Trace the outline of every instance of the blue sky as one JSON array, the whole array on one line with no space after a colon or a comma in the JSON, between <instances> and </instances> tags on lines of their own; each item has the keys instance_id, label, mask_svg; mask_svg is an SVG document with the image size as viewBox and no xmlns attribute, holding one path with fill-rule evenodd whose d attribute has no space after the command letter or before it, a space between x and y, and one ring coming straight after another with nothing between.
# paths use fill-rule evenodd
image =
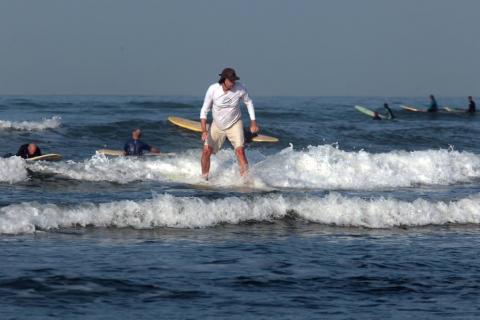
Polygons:
<instances>
[{"instance_id":1,"label":"blue sky","mask_svg":"<svg viewBox=\"0 0 480 320\"><path fill-rule=\"evenodd\" d=\"M209 84L217 80L217 75L225 65L235 67L252 95L272 95L423 96L431 93L446 96L480 95L479 61L480 43L478 39L480 0L405 0L401 1L379 0L321 0L313 1L257 0L231 1L197 0L158 1L136 0L0 0L0 94L76 94L203 95Z\"/></svg>"}]
</instances>

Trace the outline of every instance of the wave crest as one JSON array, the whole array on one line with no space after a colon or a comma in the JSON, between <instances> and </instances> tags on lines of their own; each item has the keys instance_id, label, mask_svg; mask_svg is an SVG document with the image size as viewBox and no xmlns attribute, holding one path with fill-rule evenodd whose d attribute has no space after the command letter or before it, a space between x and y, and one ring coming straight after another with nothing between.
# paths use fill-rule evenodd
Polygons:
<instances>
[{"instance_id":1,"label":"wave crest","mask_svg":"<svg viewBox=\"0 0 480 320\"><path fill-rule=\"evenodd\" d=\"M344 151L329 145L323 145L300 151L287 148L274 155L265 156L256 151L249 152L251 187L262 189L281 188L309 188L314 189L375 190L422 185L446 185L469 182L480 177L480 156L472 153L451 150L397 151L375 154L364 151L352 152ZM37 163L31 166L32 170L59 174L72 179L91 181L108 181L120 183L126 183L138 180L167 181L192 184L202 183L200 176L199 151L190 150L172 158L163 158L151 157L143 159L133 158L122 158L110 159L97 155L82 162ZM239 178L237 162L232 150L223 150L212 158L210 186L215 187L243 186L243 181Z\"/></svg>"},{"instance_id":2,"label":"wave crest","mask_svg":"<svg viewBox=\"0 0 480 320\"><path fill-rule=\"evenodd\" d=\"M68 207L51 204L27 203L11 205L0 209L0 233L7 234L31 233L39 229L45 230L78 226L110 227L148 229L160 227L187 228L198 228L211 227L222 223L237 224L247 221L271 221L284 218L294 212L298 218L309 222L346 227L389 228L400 226L415 226L454 224L480 224L480 195L449 202L432 202L421 199L410 202L387 198L380 198L367 200L356 197L349 198L333 192L325 197L299 197L276 195L259 196L248 198L231 197L211 200L189 197L175 197L171 195L159 195L147 200L137 202L128 200L98 204L89 203Z\"/></svg>"},{"instance_id":3,"label":"wave crest","mask_svg":"<svg viewBox=\"0 0 480 320\"><path fill-rule=\"evenodd\" d=\"M0 120L0 130L8 130L31 131L42 131L47 129L51 129L59 127L61 123L61 117L57 116L53 116L52 118L48 118L38 122L34 121L25 121L17 122L5 120Z\"/></svg>"},{"instance_id":4,"label":"wave crest","mask_svg":"<svg viewBox=\"0 0 480 320\"><path fill-rule=\"evenodd\" d=\"M344 151L330 145L312 146L303 151L294 151L292 147L285 149L281 152L264 160L255 166L255 173L268 185L277 187L296 188L310 188L362 190L404 187L410 187L421 184L430 185L446 185L467 182L480 177L480 156L472 153L451 150L399 151L393 151L386 153L369 153L365 151L352 152Z\"/></svg>"}]
</instances>

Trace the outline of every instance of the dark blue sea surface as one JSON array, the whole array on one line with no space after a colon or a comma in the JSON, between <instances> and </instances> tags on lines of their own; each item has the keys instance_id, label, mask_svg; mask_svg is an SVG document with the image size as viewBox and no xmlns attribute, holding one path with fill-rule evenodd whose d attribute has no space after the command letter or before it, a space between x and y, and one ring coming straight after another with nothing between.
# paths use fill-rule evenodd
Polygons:
<instances>
[{"instance_id":1,"label":"dark blue sea surface","mask_svg":"<svg viewBox=\"0 0 480 320\"><path fill-rule=\"evenodd\" d=\"M264 134L280 138L278 143L248 143L247 151L251 171L247 179L240 178L233 150L228 143L212 159L211 178L207 183L200 178L200 156L202 145L199 134L170 125L166 117L173 115L197 120L202 102L201 97L97 96L0 96L0 154L14 153L22 143L36 142L44 153L61 153L62 162L27 162L16 157L0 159L0 311L3 319L159 319L229 318L234 319L302 319L321 318L340 319L403 318L440 319L478 319L480 315L480 147L476 141L480 131L477 115L442 112L432 114L403 111L402 104L425 108L429 99L401 97L262 97L254 99L258 124ZM106 157L95 152L100 149L121 149L133 128L142 128L144 141L174 155L124 158ZM380 111L387 100L397 119L376 121L354 110L356 104ZM441 107L466 108L466 98L437 98Z\"/></svg>"}]
</instances>

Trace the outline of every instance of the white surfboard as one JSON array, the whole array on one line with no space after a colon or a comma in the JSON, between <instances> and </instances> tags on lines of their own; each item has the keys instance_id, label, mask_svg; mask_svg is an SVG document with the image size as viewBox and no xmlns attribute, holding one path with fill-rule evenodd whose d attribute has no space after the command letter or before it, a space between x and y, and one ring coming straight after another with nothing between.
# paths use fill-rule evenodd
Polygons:
<instances>
[{"instance_id":1,"label":"white surfboard","mask_svg":"<svg viewBox=\"0 0 480 320\"><path fill-rule=\"evenodd\" d=\"M429 112L427 110L423 109L419 109L412 106L402 105L400 105L401 108L406 111L413 112L422 112L424 113Z\"/></svg>"},{"instance_id":2,"label":"white surfboard","mask_svg":"<svg viewBox=\"0 0 480 320\"><path fill-rule=\"evenodd\" d=\"M27 159L25 160L29 161L60 161L62 158L63 157L59 154L47 154Z\"/></svg>"},{"instance_id":3,"label":"white surfboard","mask_svg":"<svg viewBox=\"0 0 480 320\"><path fill-rule=\"evenodd\" d=\"M446 107L442 108L447 112L452 113L466 113L469 111L466 109L464 109L452 107Z\"/></svg>"},{"instance_id":4,"label":"white surfboard","mask_svg":"<svg viewBox=\"0 0 480 320\"><path fill-rule=\"evenodd\" d=\"M357 105L355 105L355 109L360 112L364 114L373 118L374 116L375 118L375 112L367 108ZM377 113L377 114L380 119L384 119L386 118L383 114Z\"/></svg>"},{"instance_id":5,"label":"white surfboard","mask_svg":"<svg viewBox=\"0 0 480 320\"><path fill-rule=\"evenodd\" d=\"M102 154L108 156L124 156L124 151L122 150L104 149L100 149L95 151L99 154ZM158 156L162 157L173 156L177 155L174 153L144 153L144 156Z\"/></svg>"}]
</instances>

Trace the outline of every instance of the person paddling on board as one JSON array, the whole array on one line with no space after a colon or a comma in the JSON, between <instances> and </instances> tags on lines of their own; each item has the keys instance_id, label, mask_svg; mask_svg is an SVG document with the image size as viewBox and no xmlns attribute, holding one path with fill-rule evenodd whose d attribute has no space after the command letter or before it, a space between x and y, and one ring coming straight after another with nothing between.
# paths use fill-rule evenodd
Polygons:
<instances>
[{"instance_id":1,"label":"person paddling on board","mask_svg":"<svg viewBox=\"0 0 480 320\"><path fill-rule=\"evenodd\" d=\"M141 129L137 128L132 131L132 139L126 142L124 148L124 154L127 156L139 156L143 155L145 151L147 152L156 153L160 153L160 150L149 145L145 143L140 140L142 134Z\"/></svg>"},{"instance_id":2,"label":"person paddling on board","mask_svg":"<svg viewBox=\"0 0 480 320\"><path fill-rule=\"evenodd\" d=\"M433 94L431 94L430 97L430 105L428 109L427 108L427 112L437 112L438 110L438 106L435 98Z\"/></svg>"},{"instance_id":3,"label":"person paddling on board","mask_svg":"<svg viewBox=\"0 0 480 320\"><path fill-rule=\"evenodd\" d=\"M16 156L22 157L24 159L35 158L33 157L41 156L42 154L40 149L37 145L33 143L28 143L30 144L25 144L21 146L16 154Z\"/></svg>"},{"instance_id":4,"label":"person paddling on board","mask_svg":"<svg viewBox=\"0 0 480 320\"><path fill-rule=\"evenodd\" d=\"M7 157L17 156L26 159L32 158L43 155L42 154L40 149L36 144L32 143L27 143L29 144L22 144L16 154L8 153L3 156L3 158L9 158Z\"/></svg>"},{"instance_id":5,"label":"person paddling on board","mask_svg":"<svg viewBox=\"0 0 480 320\"><path fill-rule=\"evenodd\" d=\"M470 96L468 97L469 103L467 112L470 113L475 113L476 111L476 105L475 101L474 101L472 96Z\"/></svg>"},{"instance_id":6,"label":"person paddling on board","mask_svg":"<svg viewBox=\"0 0 480 320\"><path fill-rule=\"evenodd\" d=\"M235 70L231 68L225 68L220 75L218 83L212 84L208 89L200 113L200 117L202 133L202 141L204 141L204 145L201 157L201 163L202 177L208 181L210 165L210 159L211 155L217 153L223 144L226 137L230 141L234 148L239 164L241 176L246 176L248 172L248 162L245 153L245 138L243 128L243 123L241 118L240 99L245 103L250 117L250 130L253 135L259 131L256 120L253 102L250 98L244 85L238 82L239 78L236 74ZM212 108L213 121L207 132L207 116Z\"/></svg>"}]
</instances>

